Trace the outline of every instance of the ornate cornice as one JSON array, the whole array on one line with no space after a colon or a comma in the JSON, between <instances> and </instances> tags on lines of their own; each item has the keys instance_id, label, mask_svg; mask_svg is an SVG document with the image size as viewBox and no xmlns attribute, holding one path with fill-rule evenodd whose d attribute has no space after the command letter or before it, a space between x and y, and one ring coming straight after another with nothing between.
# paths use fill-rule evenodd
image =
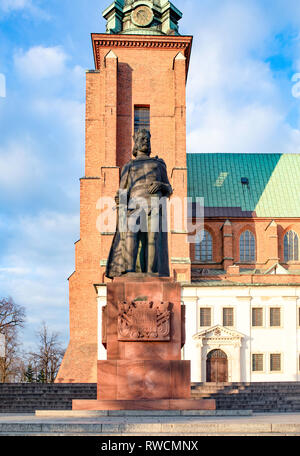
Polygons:
<instances>
[{"instance_id":1,"label":"ornate cornice","mask_svg":"<svg viewBox=\"0 0 300 456\"><path fill-rule=\"evenodd\" d=\"M137 35L118 35L96 34L91 34L92 39L94 56L96 70L100 70L100 48L111 48L109 49L118 48L150 48L171 49L175 49L183 52L186 58L187 66L187 72L188 70L193 36L171 36Z\"/></svg>"}]
</instances>

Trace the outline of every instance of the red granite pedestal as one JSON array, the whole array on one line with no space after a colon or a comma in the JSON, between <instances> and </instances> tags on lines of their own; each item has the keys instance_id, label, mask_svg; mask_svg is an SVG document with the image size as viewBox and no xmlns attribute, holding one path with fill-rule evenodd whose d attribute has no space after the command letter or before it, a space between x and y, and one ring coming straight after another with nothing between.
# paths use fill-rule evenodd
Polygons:
<instances>
[{"instance_id":1,"label":"red granite pedestal","mask_svg":"<svg viewBox=\"0 0 300 456\"><path fill-rule=\"evenodd\" d=\"M146 275L130 274L115 280L107 286L107 305L104 309L102 330L103 336L103 343L107 350L107 361L98 361L98 377L97 400L73 400L73 410L215 410L215 400L197 400L191 398L190 369L190 361L181 361L181 350L185 342L185 307L181 305L181 288L179 284L168 278L150 277Z\"/></svg>"}]
</instances>

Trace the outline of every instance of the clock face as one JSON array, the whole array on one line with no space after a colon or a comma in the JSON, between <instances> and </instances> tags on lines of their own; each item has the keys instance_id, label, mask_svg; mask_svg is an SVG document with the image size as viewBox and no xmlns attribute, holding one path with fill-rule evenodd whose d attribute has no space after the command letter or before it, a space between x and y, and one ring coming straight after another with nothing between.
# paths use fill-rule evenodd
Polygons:
<instances>
[{"instance_id":1,"label":"clock face","mask_svg":"<svg viewBox=\"0 0 300 456\"><path fill-rule=\"evenodd\" d=\"M154 16L152 11L149 7L145 5L140 5L142 6L139 6L133 11L131 16L132 22L136 25L141 27L145 27L149 25L152 21Z\"/></svg>"}]
</instances>

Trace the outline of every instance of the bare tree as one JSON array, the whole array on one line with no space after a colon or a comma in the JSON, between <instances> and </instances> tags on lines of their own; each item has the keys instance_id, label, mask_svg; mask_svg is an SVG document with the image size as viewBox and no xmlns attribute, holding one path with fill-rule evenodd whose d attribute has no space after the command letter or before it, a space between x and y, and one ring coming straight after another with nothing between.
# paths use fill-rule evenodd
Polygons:
<instances>
[{"instance_id":1,"label":"bare tree","mask_svg":"<svg viewBox=\"0 0 300 456\"><path fill-rule=\"evenodd\" d=\"M23 326L25 319L25 308L15 303L12 298L2 298L0 301L0 333L5 336L5 356L0 359L0 383L21 381L22 371L22 358L20 352L20 344L18 340L18 329Z\"/></svg>"},{"instance_id":2,"label":"bare tree","mask_svg":"<svg viewBox=\"0 0 300 456\"><path fill-rule=\"evenodd\" d=\"M0 383L9 383L14 382L21 381L22 373L22 360L20 352L20 344L18 340L17 326L6 326L2 331L5 337L5 357L0 359Z\"/></svg>"},{"instance_id":3,"label":"bare tree","mask_svg":"<svg viewBox=\"0 0 300 456\"><path fill-rule=\"evenodd\" d=\"M65 351L62 346L59 340L59 334L56 332L51 332L45 323L43 321L42 327L38 333L39 343L37 352L31 352L31 361L34 366L36 366L37 373L38 373L45 383L53 383L55 379L58 372L59 368L61 362Z\"/></svg>"},{"instance_id":4,"label":"bare tree","mask_svg":"<svg viewBox=\"0 0 300 456\"><path fill-rule=\"evenodd\" d=\"M0 300L0 333L4 333L4 329L8 327L23 327L25 319L25 308L15 303L12 298L5 298Z\"/></svg>"}]
</instances>

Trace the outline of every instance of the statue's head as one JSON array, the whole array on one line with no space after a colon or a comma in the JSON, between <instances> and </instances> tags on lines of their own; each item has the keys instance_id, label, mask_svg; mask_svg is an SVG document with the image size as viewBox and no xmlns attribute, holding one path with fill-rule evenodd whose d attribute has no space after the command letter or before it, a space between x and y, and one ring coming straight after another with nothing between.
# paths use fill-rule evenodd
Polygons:
<instances>
[{"instance_id":1,"label":"statue's head","mask_svg":"<svg viewBox=\"0 0 300 456\"><path fill-rule=\"evenodd\" d=\"M151 140L151 135L149 131L143 128L136 131L134 135L134 141L133 156L136 157L138 152L141 152L149 156L151 153L151 143L150 138Z\"/></svg>"}]
</instances>

